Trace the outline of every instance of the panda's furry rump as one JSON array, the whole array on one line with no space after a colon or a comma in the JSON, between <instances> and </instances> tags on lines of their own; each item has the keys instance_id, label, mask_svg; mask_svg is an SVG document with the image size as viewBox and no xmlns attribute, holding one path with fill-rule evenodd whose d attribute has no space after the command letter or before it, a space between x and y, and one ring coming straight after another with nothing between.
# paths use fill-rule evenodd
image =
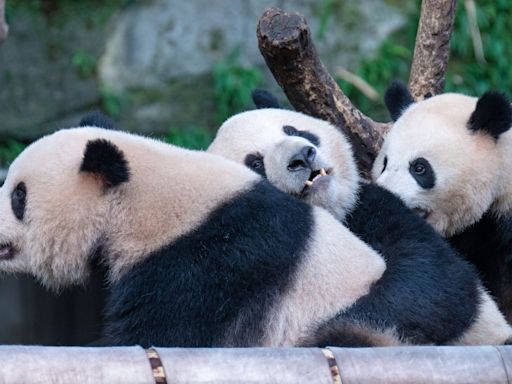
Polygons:
<instances>
[{"instance_id":1,"label":"panda's furry rump","mask_svg":"<svg viewBox=\"0 0 512 384\"><path fill-rule=\"evenodd\" d=\"M512 217L508 216L499 217L488 211L479 221L466 229L461 233L451 237L449 241L466 259L475 265L479 272L484 285L496 299L499 307L507 316L508 323L512 321Z\"/></svg>"},{"instance_id":2,"label":"panda's furry rump","mask_svg":"<svg viewBox=\"0 0 512 384\"><path fill-rule=\"evenodd\" d=\"M362 185L358 204L347 220L348 227L365 242L381 253L386 261L387 268L382 278L371 288L370 293L357 301L351 308L321 326L317 334L319 344L324 340L336 340L336 331L346 332L347 324L363 324L371 330L393 330L402 341L417 344L444 344L461 336L470 325L478 311L479 300L477 275L472 266L460 257L419 215L408 209L398 197L375 184ZM371 335L369 331L367 344L374 345ZM365 344L365 337L361 336L358 342Z\"/></svg>"},{"instance_id":3,"label":"panda's furry rump","mask_svg":"<svg viewBox=\"0 0 512 384\"><path fill-rule=\"evenodd\" d=\"M106 306L108 326L102 343L112 345L125 345L140 344L146 347L153 345L199 347L230 346L256 346L261 344L268 315L272 308L294 280L296 269L304 253L305 244L310 237L313 220L310 206L285 195L263 180L211 213L201 226L151 255L123 276L119 282L113 286L112 293Z\"/></svg>"}]
</instances>

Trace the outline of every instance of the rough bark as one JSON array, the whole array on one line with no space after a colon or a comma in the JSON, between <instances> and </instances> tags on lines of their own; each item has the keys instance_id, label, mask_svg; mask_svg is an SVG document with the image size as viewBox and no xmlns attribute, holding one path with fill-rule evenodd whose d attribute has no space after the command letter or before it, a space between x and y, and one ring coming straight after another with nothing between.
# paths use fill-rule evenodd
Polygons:
<instances>
[{"instance_id":1,"label":"rough bark","mask_svg":"<svg viewBox=\"0 0 512 384\"><path fill-rule=\"evenodd\" d=\"M415 98L419 100L441 93L444 88L445 73L448 61L450 40L453 28L456 4L456 0L423 0L421 10L421 14L417 33L409 84L410 91Z\"/></svg>"},{"instance_id":2,"label":"rough bark","mask_svg":"<svg viewBox=\"0 0 512 384\"><path fill-rule=\"evenodd\" d=\"M350 101L327 71L317 54L314 44L311 38L311 33L304 17L296 13L288 13L276 8L270 8L264 12L258 23L257 32L260 51L278 83L283 89L288 99L295 109L331 122L347 135L353 145L356 158L363 175L368 176L372 164L376 154L381 145L384 132L388 129L389 125L375 122L360 112Z\"/></svg>"},{"instance_id":3,"label":"rough bark","mask_svg":"<svg viewBox=\"0 0 512 384\"><path fill-rule=\"evenodd\" d=\"M6 22L5 17L5 0L0 0L0 44L7 38L8 30L9 28Z\"/></svg>"},{"instance_id":4,"label":"rough bark","mask_svg":"<svg viewBox=\"0 0 512 384\"><path fill-rule=\"evenodd\" d=\"M391 124L376 122L359 111L350 101L327 71L318 56L305 18L301 14L285 12L277 8L271 8L266 10L258 22L257 35L260 50L268 66L278 83L283 89L293 107L297 110L329 121L339 128L351 140L361 173L368 178L373 161L381 146L384 136ZM422 7L409 86L414 97L420 99L442 92L444 85L444 78L448 57L449 45L455 14L455 0L423 0Z\"/></svg>"}]
</instances>

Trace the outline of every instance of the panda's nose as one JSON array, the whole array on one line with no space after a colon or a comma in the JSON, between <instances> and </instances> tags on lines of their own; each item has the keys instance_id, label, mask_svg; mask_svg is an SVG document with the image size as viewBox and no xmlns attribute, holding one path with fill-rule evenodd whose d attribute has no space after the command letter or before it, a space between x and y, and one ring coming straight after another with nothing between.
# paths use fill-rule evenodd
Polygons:
<instances>
[{"instance_id":1,"label":"panda's nose","mask_svg":"<svg viewBox=\"0 0 512 384\"><path fill-rule=\"evenodd\" d=\"M288 171L298 171L307 168L312 168L312 164L316 156L316 149L311 146L306 146L301 149L289 159L289 163L287 167Z\"/></svg>"}]
</instances>

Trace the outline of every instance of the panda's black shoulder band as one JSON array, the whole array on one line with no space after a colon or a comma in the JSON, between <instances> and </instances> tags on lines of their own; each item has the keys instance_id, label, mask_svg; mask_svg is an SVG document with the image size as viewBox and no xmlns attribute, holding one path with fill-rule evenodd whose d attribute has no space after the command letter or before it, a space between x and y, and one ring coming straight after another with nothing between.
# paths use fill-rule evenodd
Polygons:
<instances>
[{"instance_id":1,"label":"panda's black shoulder band","mask_svg":"<svg viewBox=\"0 0 512 384\"><path fill-rule=\"evenodd\" d=\"M81 172L87 172L95 174L102 177L108 187L116 186L129 180L130 174L128 163L123 153L115 144L108 140L104 139L96 139L88 141L85 149L82 163L80 169Z\"/></svg>"}]
</instances>

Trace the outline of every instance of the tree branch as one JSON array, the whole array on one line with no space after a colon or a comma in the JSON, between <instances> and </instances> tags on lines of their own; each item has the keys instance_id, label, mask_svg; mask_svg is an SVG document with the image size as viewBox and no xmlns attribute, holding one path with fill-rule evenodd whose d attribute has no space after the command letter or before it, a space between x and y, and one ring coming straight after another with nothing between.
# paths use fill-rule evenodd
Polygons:
<instances>
[{"instance_id":1,"label":"tree branch","mask_svg":"<svg viewBox=\"0 0 512 384\"><path fill-rule=\"evenodd\" d=\"M352 142L356 158L359 164L359 168L363 174L368 177L374 159L382 143L383 135L389 128L389 124L377 123L359 111L350 101L327 71L317 54L314 44L311 38L311 33L304 17L296 13L288 13L276 8L267 9L260 19L257 28L258 41L260 50L267 64L278 83L283 89L288 99L295 109L330 122L339 128Z\"/></svg>"},{"instance_id":2,"label":"tree branch","mask_svg":"<svg viewBox=\"0 0 512 384\"><path fill-rule=\"evenodd\" d=\"M5 17L5 0L0 0L0 45L7 37L9 28L6 22Z\"/></svg>"},{"instance_id":3,"label":"tree branch","mask_svg":"<svg viewBox=\"0 0 512 384\"><path fill-rule=\"evenodd\" d=\"M444 86L445 74L448 61L450 40L453 28L456 4L456 0L423 0L421 10L421 14L417 33L409 84L410 91L415 98L420 100L443 92Z\"/></svg>"}]
</instances>

